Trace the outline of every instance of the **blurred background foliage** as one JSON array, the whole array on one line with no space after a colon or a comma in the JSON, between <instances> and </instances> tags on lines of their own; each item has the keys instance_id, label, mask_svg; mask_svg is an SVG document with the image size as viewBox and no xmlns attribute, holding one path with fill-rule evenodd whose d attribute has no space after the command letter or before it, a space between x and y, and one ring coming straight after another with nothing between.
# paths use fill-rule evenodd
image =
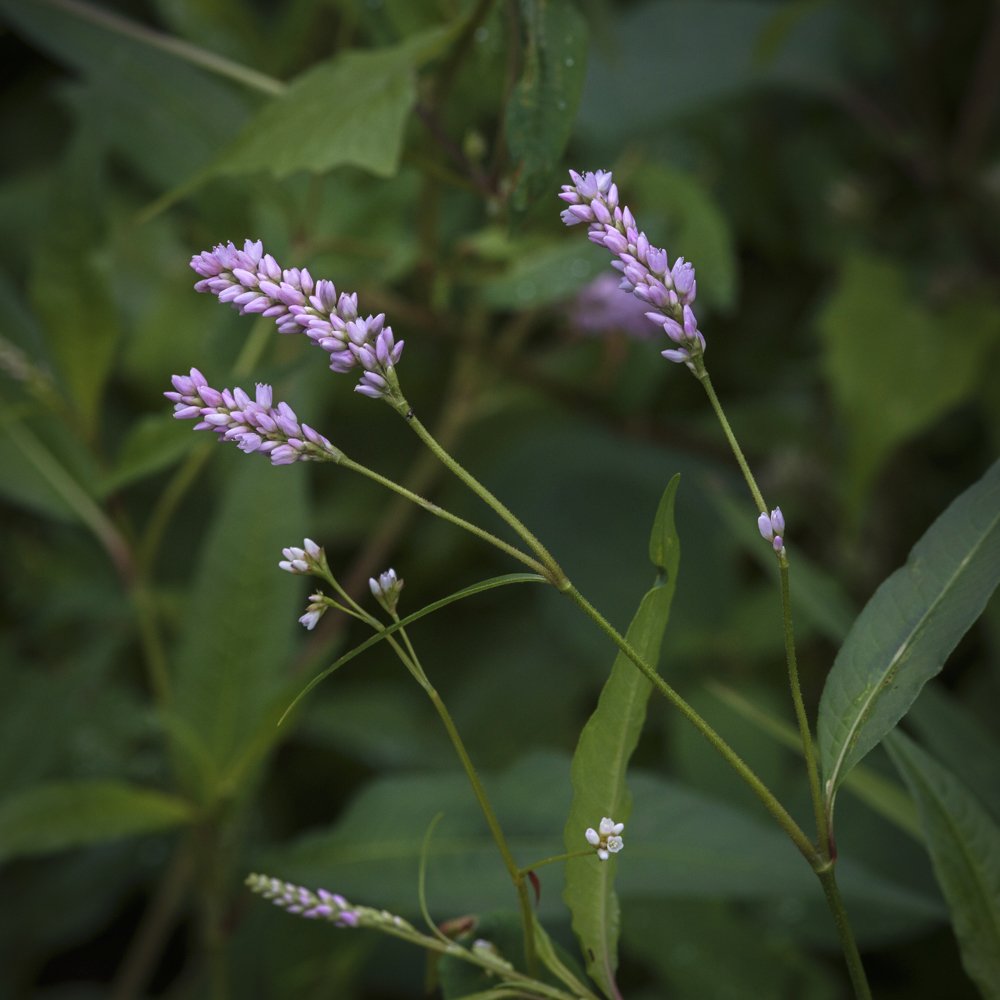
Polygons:
<instances>
[{"instance_id":1,"label":"blurred background foliage","mask_svg":"<svg viewBox=\"0 0 1000 1000\"><path fill-rule=\"evenodd\" d=\"M401 998L425 995L424 957L398 944L294 920L250 897L240 882L250 869L317 884L415 918L419 843L433 814L444 812L429 858L429 906L437 919L513 909L514 897L431 707L389 654L378 647L320 686L280 730L275 717L307 679L365 636L330 613L312 635L296 626L308 587L276 569L281 547L315 537L352 593L391 563L406 580L404 612L512 566L494 551L331 466L273 468L176 425L162 396L171 375L197 365L215 386L265 381L348 454L492 528L482 510L428 458L390 409L356 395L307 343L193 293L188 257L220 241L259 237L284 266L303 266L359 294L363 311L384 311L407 345L399 375L420 417L544 539L582 590L623 629L649 580L645 538L663 486L680 470L681 580L660 667L804 818L809 814L801 762L750 719L738 699L789 720L773 566L701 388L647 339L583 331L573 296L607 265L606 254L558 222L564 168L610 168L649 237L696 264L709 370L769 498L785 509L796 576L800 668L811 707L851 618L950 499L981 475L1000 447L1000 132L1000 8L986 0L579 0L298 0L280 5L236 0L0 0L0 133L5 137L0 192L0 484L4 557L0 685L0 997L243 996ZM658 701L639 749L627 850L617 871L624 912L622 989L631 998L836 998L847 994L831 923L809 870L702 740ZM609 644L553 592L534 587L496 589L419 623L412 637L482 768L521 863L561 850L570 756L614 655ZM973 997L921 839L846 795L839 811L844 890L878 997ZM995 599L905 724L1000 817L995 709L1000 681L1000 609ZM541 913L556 937L570 941L557 868L542 870ZM902 788L881 750L865 766Z\"/></svg>"}]
</instances>

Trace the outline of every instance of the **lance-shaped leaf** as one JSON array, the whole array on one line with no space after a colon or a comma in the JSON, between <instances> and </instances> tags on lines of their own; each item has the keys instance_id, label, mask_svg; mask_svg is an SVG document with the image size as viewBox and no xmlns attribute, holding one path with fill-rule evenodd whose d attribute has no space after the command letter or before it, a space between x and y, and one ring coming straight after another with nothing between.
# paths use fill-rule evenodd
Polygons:
<instances>
[{"instance_id":1,"label":"lance-shaped leaf","mask_svg":"<svg viewBox=\"0 0 1000 1000\"><path fill-rule=\"evenodd\" d=\"M924 684L941 670L947 657L981 612L1000 579L1000 462L996 462L979 481L957 498L914 546L905 565L883 583L855 621L827 679L819 708L818 733L828 810L832 811L835 792L845 776L895 725L910 708Z\"/></svg>"},{"instance_id":2,"label":"lance-shaped leaf","mask_svg":"<svg viewBox=\"0 0 1000 1000\"><path fill-rule=\"evenodd\" d=\"M618 822L627 820L632 800L625 783L627 765L640 737L652 685L623 653L618 653L595 710L582 731L572 762L573 798L564 833L565 848L571 853L585 847L584 831L607 816ZM587 971L609 996L620 997L615 982L619 928L619 906L614 887L615 860L601 861L595 855L569 859L566 864L564 898L572 914L572 924L587 962ZM628 642L651 664L656 664L675 588L680 552L674 522L674 501L680 477L675 474L660 501L650 541L650 558L659 571L657 581L643 598L627 633Z\"/></svg>"},{"instance_id":3,"label":"lance-shaped leaf","mask_svg":"<svg viewBox=\"0 0 1000 1000\"><path fill-rule=\"evenodd\" d=\"M192 178L153 204L146 212L153 215L212 178L265 172L279 179L299 171L322 173L343 166L355 166L380 177L392 177L398 170L406 127L417 96L417 70L442 52L463 24L458 19L451 24L426 31L390 48L342 52L303 73L271 98L215 160Z\"/></svg>"},{"instance_id":4,"label":"lance-shaped leaf","mask_svg":"<svg viewBox=\"0 0 1000 1000\"><path fill-rule=\"evenodd\" d=\"M588 41L587 24L572 0L519 0L523 37L523 70L506 108L506 136L512 159L516 165L516 180L511 202L520 210L552 184L552 165L559 160L570 136L586 73Z\"/></svg>"},{"instance_id":5,"label":"lance-shaped leaf","mask_svg":"<svg viewBox=\"0 0 1000 1000\"><path fill-rule=\"evenodd\" d=\"M916 800L936 874L949 906L965 969L987 999L1000 997L1000 828L962 782L901 733L891 734L885 745Z\"/></svg>"},{"instance_id":6,"label":"lance-shaped leaf","mask_svg":"<svg viewBox=\"0 0 1000 1000\"><path fill-rule=\"evenodd\" d=\"M131 835L153 832L190 822L194 817L193 808L185 800L156 791L110 780L83 781L43 784L25 790L8 798L0 807L0 861L13 857L50 852Z\"/></svg>"}]
</instances>

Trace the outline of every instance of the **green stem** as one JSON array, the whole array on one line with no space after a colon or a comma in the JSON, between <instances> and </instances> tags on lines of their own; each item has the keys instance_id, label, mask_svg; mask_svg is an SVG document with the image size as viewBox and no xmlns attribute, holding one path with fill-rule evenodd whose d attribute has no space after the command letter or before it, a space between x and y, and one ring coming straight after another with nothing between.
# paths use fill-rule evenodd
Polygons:
<instances>
[{"instance_id":1,"label":"green stem","mask_svg":"<svg viewBox=\"0 0 1000 1000\"><path fill-rule=\"evenodd\" d=\"M157 609L152 590L145 577L145 571L140 569L131 589L144 657L146 663L149 682L158 707L162 710L169 709L172 696L172 687L168 659L159 626Z\"/></svg>"},{"instance_id":2,"label":"green stem","mask_svg":"<svg viewBox=\"0 0 1000 1000\"><path fill-rule=\"evenodd\" d=\"M781 585L783 625L786 659L791 693L798 725L807 772L817 831L818 842L827 857L831 857L830 833L823 799L814 743L802 695L798 672L790 598L789 565L783 549L779 559L779 570Z\"/></svg>"},{"instance_id":3,"label":"green stem","mask_svg":"<svg viewBox=\"0 0 1000 1000\"><path fill-rule=\"evenodd\" d=\"M546 548L524 524L489 490L473 476L440 445L421 422L413 415L406 400L402 400L402 412L406 417L408 423L421 440L444 465L516 532L543 564L543 568L539 568L536 562L533 567L560 589L568 582L561 568Z\"/></svg>"},{"instance_id":4,"label":"green stem","mask_svg":"<svg viewBox=\"0 0 1000 1000\"><path fill-rule=\"evenodd\" d=\"M216 74L233 80L259 92L276 97L286 91L286 85L280 81L207 50L172 36L154 30L118 15L78 0L44 0L49 6L61 9L110 31L168 53Z\"/></svg>"},{"instance_id":5,"label":"green stem","mask_svg":"<svg viewBox=\"0 0 1000 1000\"><path fill-rule=\"evenodd\" d=\"M702 359L698 358L695 374L701 384L720 423L756 505L760 513L767 513L767 508L741 448L727 419L712 385L709 375Z\"/></svg>"},{"instance_id":6,"label":"green stem","mask_svg":"<svg viewBox=\"0 0 1000 1000\"><path fill-rule=\"evenodd\" d=\"M428 683L425 690L443 723L450 740L461 762L492 836L517 892L523 932L526 968L529 975L533 975L537 967L533 928L531 900L525 874L516 863L477 771L468 753L449 712L435 689Z\"/></svg>"},{"instance_id":7,"label":"green stem","mask_svg":"<svg viewBox=\"0 0 1000 1000\"><path fill-rule=\"evenodd\" d=\"M429 501L392 480L350 459L346 455L339 458L338 465L358 473L407 499L428 512L465 530L494 546L541 575L547 578L551 575L545 566L530 556L491 533Z\"/></svg>"},{"instance_id":8,"label":"green stem","mask_svg":"<svg viewBox=\"0 0 1000 1000\"><path fill-rule=\"evenodd\" d=\"M11 440L40 475L102 546L122 579L129 582L133 577L135 570L132 553L126 539L106 513L68 470L32 431L15 418L5 421L4 429Z\"/></svg>"},{"instance_id":9,"label":"green stem","mask_svg":"<svg viewBox=\"0 0 1000 1000\"><path fill-rule=\"evenodd\" d=\"M523 932L526 968L530 975L534 975L537 964L533 925L533 913L525 875L515 860L483 784L451 715L440 696L429 680L404 629L399 630L406 649L402 648L393 635L386 639L404 665L426 693L441 720L469 781L482 813L517 893ZM375 621L374 628L382 629L382 624ZM395 622L399 621L398 615L393 615Z\"/></svg>"},{"instance_id":10,"label":"green stem","mask_svg":"<svg viewBox=\"0 0 1000 1000\"><path fill-rule=\"evenodd\" d=\"M754 792L767 810L782 828L812 867L817 869L824 861L808 837L770 790L736 752L692 706L648 664L638 652L573 585L569 585L565 592L617 646L651 683L708 741Z\"/></svg>"},{"instance_id":11,"label":"green stem","mask_svg":"<svg viewBox=\"0 0 1000 1000\"><path fill-rule=\"evenodd\" d=\"M511 526L539 558L549 571L544 574L559 591L566 594L600 627L647 678L658 692L665 697L692 723L750 787L814 869L823 862L815 846L770 790L724 739L668 684L659 675L627 641L572 584L547 549L506 506L438 444L426 429L413 415L408 403L400 394L395 402L397 408L428 448L467 486Z\"/></svg>"},{"instance_id":12,"label":"green stem","mask_svg":"<svg viewBox=\"0 0 1000 1000\"><path fill-rule=\"evenodd\" d=\"M857 945L836 880L834 866L831 861L827 866L817 870L817 874L823 887L829 907L834 919L853 988L856 1000L871 1000L872 995Z\"/></svg>"},{"instance_id":13,"label":"green stem","mask_svg":"<svg viewBox=\"0 0 1000 1000\"><path fill-rule=\"evenodd\" d=\"M806 854L823 887L837 930L857 1000L870 1000L871 995L864 969L834 875L834 852L829 816L824 805L814 745L802 697L798 673L791 613L787 558L782 550L778 557L781 583L784 637L790 686L805 759L821 854L810 844L810 854ZM703 360L700 356L696 361L694 372L704 389L720 423L756 505L761 514L767 514L767 507L743 453L715 392Z\"/></svg>"}]
</instances>

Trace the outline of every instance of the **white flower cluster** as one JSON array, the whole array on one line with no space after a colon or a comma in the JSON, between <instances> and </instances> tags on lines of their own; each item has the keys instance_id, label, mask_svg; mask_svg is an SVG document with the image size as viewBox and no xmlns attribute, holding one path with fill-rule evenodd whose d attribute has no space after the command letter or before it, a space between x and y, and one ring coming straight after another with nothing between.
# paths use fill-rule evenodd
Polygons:
<instances>
[{"instance_id":1,"label":"white flower cluster","mask_svg":"<svg viewBox=\"0 0 1000 1000\"><path fill-rule=\"evenodd\" d=\"M588 828L585 832L585 838L590 845L596 848L596 852L600 860L604 861L608 860L610 854L619 853L623 848L623 839L621 835L624 829L624 824L615 822L612 818L604 817L600 822L598 829Z\"/></svg>"}]
</instances>

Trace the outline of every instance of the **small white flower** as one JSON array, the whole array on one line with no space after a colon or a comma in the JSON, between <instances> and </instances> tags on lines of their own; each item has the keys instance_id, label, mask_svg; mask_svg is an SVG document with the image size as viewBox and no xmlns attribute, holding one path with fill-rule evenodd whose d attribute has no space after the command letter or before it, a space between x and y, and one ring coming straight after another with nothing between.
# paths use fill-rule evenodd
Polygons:
<instances>
[{"instance_id":1,"label":"small white flower","mask_svg":"<svg viewBox=\"0 0 1000 1000\"><path fill-rule=\"evenodd\" d=\"M322 592L317 592L309 596L310 602L306 609L306 613L299 617L298 621L308 630L313 630L327 609L326 601Z\"/></svg>"},{"instance_id":2,"label":"small white flower","mask_svg":"<svg viewBox=\"0 0 1000 1000\"><path fill-rule=\"evenodd\" d=\"M323 564L323 549L311 539L306 538L302 547L287 547L282 550L282 554L285 558L278 564L280 569L293 574L302 575L312 573Z\"/></svg>"},{"instance_id":3,"label":"small white flower","mask_svg":"<svg viewBox=\"0 0 1000 1000\"><path fill-rule=\"evenodd\" d=\"M377 576L369 579L369 586L372 594L381 606L390 614L394 614L397 608L400 592L404 585L404 581L398 577L395 570L391 568Z\"/></svg>"},{"instance_id":4,"label":"small white flower","mask_svg":"<svg viewBox=\"0 0 1000 1000\"><path fill-rule=\"evenodd\" d=\"M623 839L621 835L624 829L624 824L615 822L612 818L604 817L600 822L598 829L588 828L585 832L585 838L590 845L596 848L596 853L601 861L607 861L611 853L619 853L623 848Z\"/></svg>"}]
</instances>

